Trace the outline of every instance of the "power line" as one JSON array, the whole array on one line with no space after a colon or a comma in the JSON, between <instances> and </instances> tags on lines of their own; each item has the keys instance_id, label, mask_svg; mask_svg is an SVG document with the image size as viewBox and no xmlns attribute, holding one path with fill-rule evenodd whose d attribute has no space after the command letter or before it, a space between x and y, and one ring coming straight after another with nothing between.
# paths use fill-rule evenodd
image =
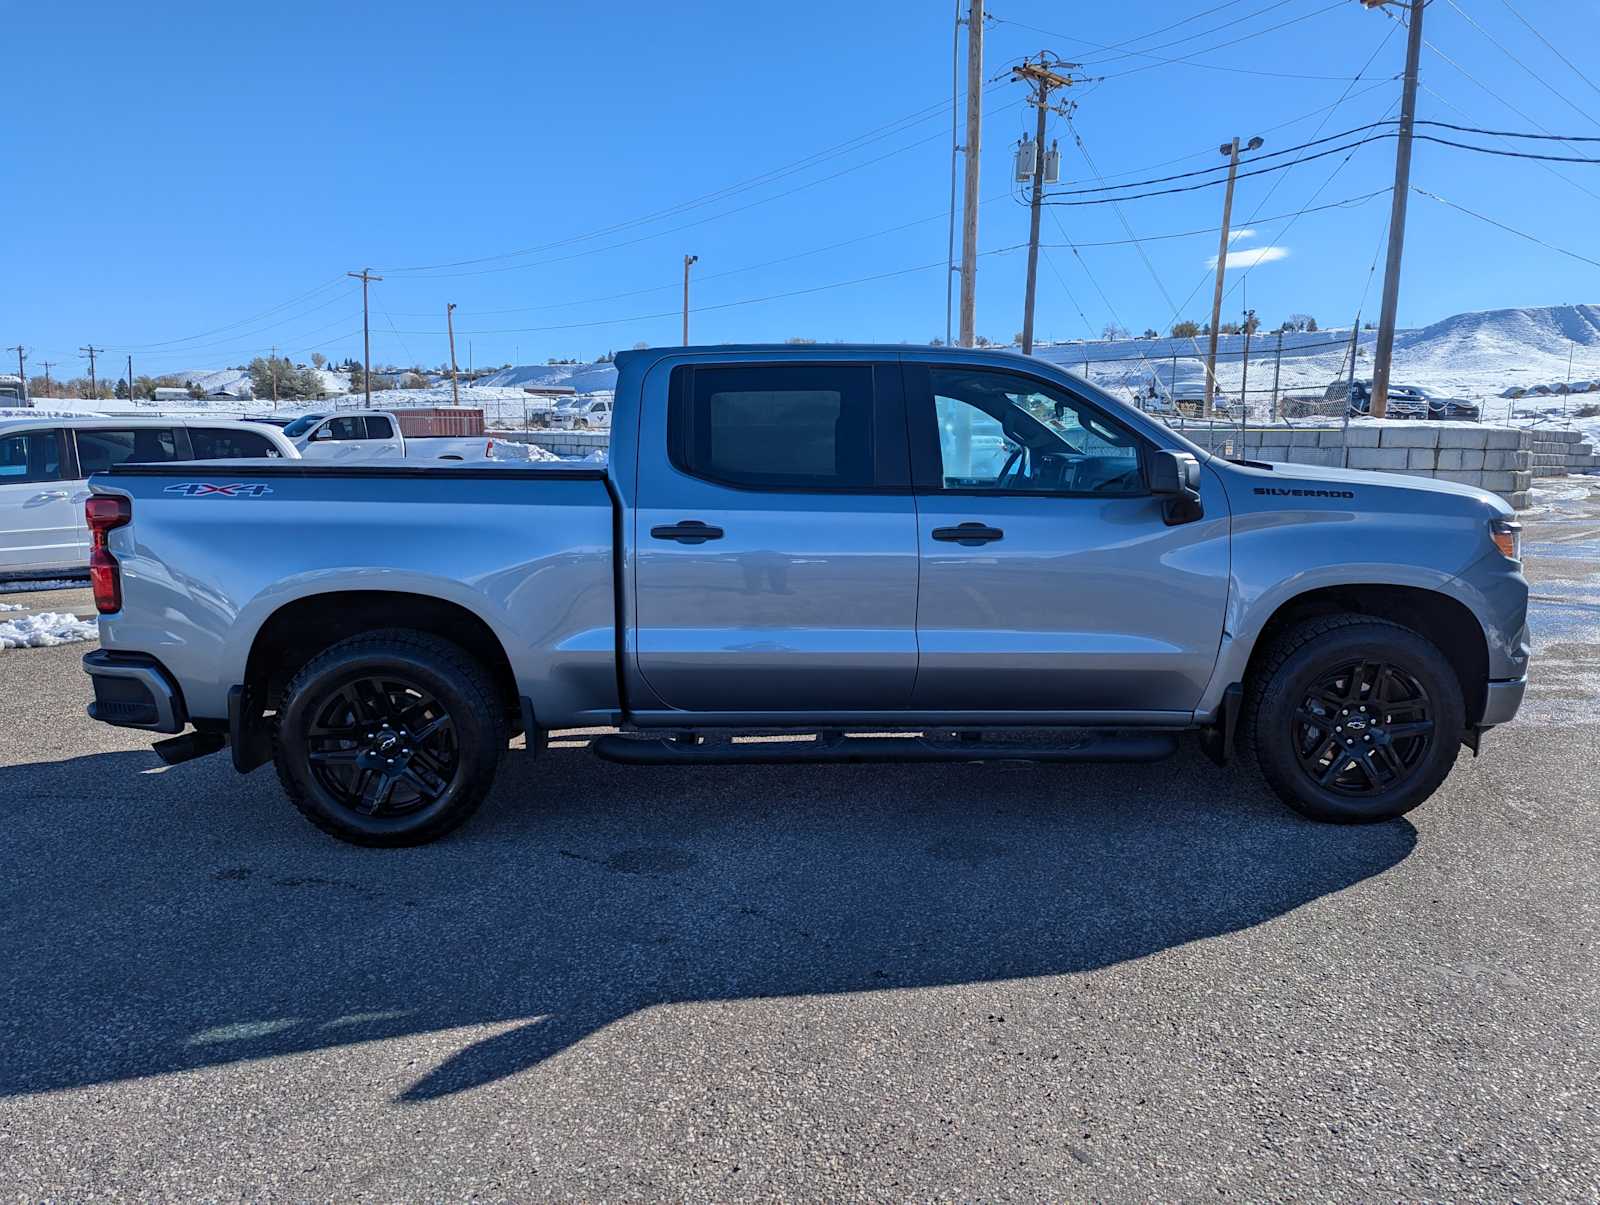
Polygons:
<instances>
[{"instance_id":1,"label":"power line","mask_svg":"<svg viewBox=\"0 0 1600 1205\"><path fill-rule=\"evenodd\" d=\"M951 102L941 102L790 163L680 203L585 233L529 247L472 258L428 264L384 268L394 274L428 272L446 268L465 267L538 253L586 241L665 219L775 182L899 133L944 112ZM942 131L928 139L922 139L887 153L894 154L944 136ZM798 187L805 188L845 173L841 172ZM845 170L852 171L881 160L885 155Z\"/></svg>"},{"instance_id":2,"label":"power line","mask_svg":"<svg viewBox=\"0 0 1600 1205\"><path fill-rule=\"evenodd\" d=\"M1216 179L1188 186L1152 191L1125 196L1063 201L1047 200L1044 204L1065 207L1115 203L1130 200L1188 192L1225 183L1225 179ZM1308 162L1345 151L1353 151L1370 143L1396 137L1395 133L1387 132L1372 135L1344 146L1334 147L1302 158L1290 164L1283 164L1247 172L1239 172L1237 178L1241 179L1286 170L1304 162Z\"/></svg>"},{"instance_id":3,"label":"power line","mask_svg":"<svg viewBox=\"0 0 1600 1205\"><path fill-rule=\"evenodd\" d=\"M1418 133L1413 136L1417 141L1425 141L1489 155L1541 161L1588 164L1600 164L1600 158L1546 155L1513 150L1498 150L1455 141L1434 136Z\"/></svg>"},{"instance_id":4,"label":"power line","mask_svg":"<svg viewBox=\"0 0 1600 1205\"><path fill-rule=\"evenodd\" d=\"M1538 167L1553 177L1585 194L1595 200L1600 202L1600 192L1595 192L1547 163L1535 161ZM1470 120L1469 115L1457 105L1424 81L1419 81L1419 87L1431 96L1455 112ZM1501 135L1500 140L1510 147L1511 142Z\"/></svg>"},{"instance_id":5,"label":"power line","mask_svg":"<svg viewBox=\"0 0 1600 1205\"><path fill-rule=\"evenodd\" d=\"M1503 54L1539 83L1543 87L1584 118L1594 124L1600 125L1597 120L1578 106L1562 92L1557 89L1515 55L1497 38L1487 30L1457 4L1455 0L1447 0L1451 8L1481 34Z\"/></svg>"},{"instance_id":6,"label":"power line","mask_svg":"<svg viewBox=\"0 0 1600 1205\"><path fill-rule=\"evenodd\" d=\"M1517 138L1535 140L1551 140L1565 142L1600 142L1600 136L1584 136L1497 130L1430 120L1419 119L1413 124L1420 125L1436 126L1453 130L1503 138Z\"/></svg>"},{"instance_id":7,"label":"power line","mask_svg":"<svg viewBox=\"0 0 1600 1205\"><path fill-rule=\"evenodd\" d=\"M1103 76L1106 80L1123 78L1162 66L1178 64L1200 66L1191 62L1198 56L1229 47L1321 15L1334 9L1345 7L1344 0L1335 1L1302 16L1292 18L1238 37L1174 59L1151 63ZM1305 77L1296 73L1297 79Z\"/></svg>"},{"instance_id":8,"label":"power line","mask_svg":"<svg viewBox=\"0 0 1600 1205\"><path fill-rule=\"evenodd\" d=\"M1535 27L1507 0L1502 0L1502 4L1542 43L1594 91L1600 95L1600 86L1570 60Z\"/></svg>"},{"instance_id":9,"label":"power line","mask_svg":"<svg viewBox=\"0 0 1600 1205\"><path fill-rule=\"evenodd\" d=\"M1434 193L1416 186L1412 186L1412 191L1418 193L1500 229L1568 257L1596 267L1600 267L1600 260L1592 259L1570 250L1550 243L1537 237L1493 219Z\"/></svg>"}]
</instances>

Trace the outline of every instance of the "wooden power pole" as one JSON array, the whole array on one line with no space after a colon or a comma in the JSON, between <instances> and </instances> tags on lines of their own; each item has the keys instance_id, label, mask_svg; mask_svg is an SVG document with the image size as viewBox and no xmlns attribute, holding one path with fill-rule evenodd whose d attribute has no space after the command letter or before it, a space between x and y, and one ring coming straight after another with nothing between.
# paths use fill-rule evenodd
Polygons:
<instances>
[{"instance_id":1,"label":"wooden power pole","mask_svg":"<svg viewBox=\"0 0 1600 1205\"><path fill-rule=\"evenodd\" d=\"M1371 392L1370 415L1381 418L1386 415L1387 395L1397 314L1399 281L1404 241L1423 18L1425 0L1409 0L1408 39L1396 152L1386 266L1374 360L1374 374ZM1382 0L1362 0L1369 7L1378 7Z\"/></svg>"},{"instance_id":2,"label":"wooden power pole","mask_svg":"<svg viewBox=\"0 0 1600 1205\"><path fill-rule=\"evenodd\" d=\"M97 353L103 351L103 348L95 348L92 344L80 348L80 352L87 355L90 364L91 400L97 397L97 380L95 366L95 358Z\"/></svg>"},{"instance_id":3,"label":"wooden power pole","mask_svg":"<svg viewBox=\"0 0 1600 1205\"><path fill-rule=\"evenodd\" d=\"M24 366L25 356L25 347L19 343L19 345L6 349L17 353L18 361L19 393L19 404L26 405L28 401L27 379Z\"/></svg>"},{"instance_id":4,"label":"wooden power pole","mask_svg":"<svg viewBox=\"0 0 1600 1205\"><path fill-rule=\"evenodd\" d=\"M1214 413L1214 397L1216 389L1216 371L1217 349L1222 297L1230 235L1231 211L1241 147L1236 137L1219 148L1222 154L1229 157L1229 167L1226 184L1218 251L1206 365L1206 394L1202 413L1209 417ZM1250 150L1258 149L1264 142L1259 136L1250 139L1243 149Z\"/></svg>"},{"instance_id":5,"label":"wooden power pole","mask_svg":"<svg viewBox=\"0 0 1600 1205\"><path fill-rule=\"evenodd\" d=\"M128 399L131 403L135 397L134 388L134 382L131 353L127 355L127 387Z\"/></svg>"},{"instance_id":6,"label":"wooden power pole","mask_svg":"<svg viewBox=\"0 0 1600 1205\"><path fill-rule=\"evenodd\" d=\"M453 332L453 311L456 307L456 303L447 303L447 326L451 366L452 393L453 405L459 406L458 380Z\"/></svg>"},{"instance_id":7,"label":"wooden power pole","mask_svg":"<svg viewBox=\"0 0 1600 1205\"><path fill-rule=\"evenodd\" d=\"M689 286L691 266L698 261L698 256L685 254L683 262L683 293L682 316L682 344L687 347L689 343Z\"/></svg>"},{"instance_id":8,"label":"wooden power pole","mask_svg":"<svg viewBox=\"0 0 1600 1205\"><path fill-rule=\"evenodd\" d=\"M345 275L362 280L364 355L363 368L364 404L366 409L371 409L370 358L370 331L368 293L369 283L373 281L381 281L383 277L372 274L370 269L365 268L360 272L347 272Z\"/></svg>"},{"instance_id":9,"label":"wooden power pole","mask_svg":"<svg viewBox=\"0 0 1600 1205\"><path fill-rule=\"evenodd\" d=\"M959 339L962 346L970 347L974 345L977 255L983 76L984 0L971 0L966 21L968 34L967 93L962 249L960 291Z\"/></svg>"},{"instance_id":10,"label":"wooden power pole","mask_svg":"<svg viewBox=\"0 0 1600 1205\"><path fill-rule=\"evenodd\" d=\"M278 409L278 396L276 362L276 348L274 344L270 349L269 360L271 383L272 402L274 411Z\"/></svg>"},{"instance_id":11,"label":"wooden power pole","mask_svg":"<svg viewBox=\"0 0 1600 1205\"><path fill-rule=\"evenodd\" d=\"M1041 51L1037 59L1026 59L1022 65L1012 68L1012 80L1028 83L1031 91L1029 101L1036 109L1036 127L1031 168L1033 187L1030 206L1030 225L1021 349L1024 355L1032 353L1042 199L1046 182L1047 155L1044 144L1047 116L1051 109L1050 94L1054 89L1067 87L1076 82L1069 74L1062 74L1057 68L1070 69L1078 65L1061 61L1047 51ZM1065 105L1056 112L1069 112Z\"/></svg>"}]
</instances>

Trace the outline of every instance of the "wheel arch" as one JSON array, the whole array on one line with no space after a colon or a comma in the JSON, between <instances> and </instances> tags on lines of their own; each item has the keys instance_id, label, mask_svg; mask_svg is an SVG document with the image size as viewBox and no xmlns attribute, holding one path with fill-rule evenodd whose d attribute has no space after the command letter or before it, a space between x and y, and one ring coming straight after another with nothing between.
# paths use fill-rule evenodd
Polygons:
<instances>
[{"instance_id":1,"label":"wheel arch","mask_svg":"<svg viewBox=\"0 0 1600 1205\"><path fill-rule=\"evenodd\" d=\"M1488 639L1478 618L1466 604L1444 592L1422 587L1382 583L1353 583L1320 587L1304 591L1280 602L1255 636L1242 677L1247 683L1266 657L1268 651L1281 633L1305 620L1336 614L1355 614L1386 620L1417 632L1437 646L1450 664L1461 686L1468 726L1480 721L1486 708L1489 673Z\"/></svg>"},{"instance_id":2,"label":"wheel arch","mask_svg":"<svg viewBox=\"0 0 1600 1205\"><path fill-rule=\"evenodd\" d=\"M520 704L515 675L503 642L486 621L462 604L431 596L401 591L343 590L303 595L276 608L256 630L245 665L245 689L265 709L276 709L283 690L300 668L320 653L349 637L384 628L408 628L448 640L473 656L487 669L505 706L512 730L521 730Z\"/></svg>"}]
</instances>

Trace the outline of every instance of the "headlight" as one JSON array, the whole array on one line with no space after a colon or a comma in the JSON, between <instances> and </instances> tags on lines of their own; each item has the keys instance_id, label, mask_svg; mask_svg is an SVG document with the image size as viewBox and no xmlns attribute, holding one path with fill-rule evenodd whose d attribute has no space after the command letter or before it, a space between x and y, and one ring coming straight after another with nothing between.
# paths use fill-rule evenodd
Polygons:
<instances>
[{"instance_id":1,"label":"headlight","mask_svg":"<svg viewBox=\"0 0 1600 1205\"><path fill-rule=\"evenodd\" d=\"M1496 518L1490 522L1491 537L1498 550L1509 559L1520 563L1522 542L1522 525L1514 520L1502 518Z\"/></svg>"}]
</instances>

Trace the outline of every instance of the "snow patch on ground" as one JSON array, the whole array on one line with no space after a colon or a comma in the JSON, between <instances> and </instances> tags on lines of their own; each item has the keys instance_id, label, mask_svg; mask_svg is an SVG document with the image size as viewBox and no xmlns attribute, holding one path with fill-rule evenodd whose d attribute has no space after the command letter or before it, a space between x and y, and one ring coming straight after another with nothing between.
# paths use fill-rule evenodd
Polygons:
<instances>
[{"instance_id":1,"label":"snow patch on ground","mask_svg":"<svg viewBox=\"0 0 1600 1205\"><path fill-rule=\"evenodd\" d=\"M97 622L83 619L68 613L49 612L38 615L0 622L0 650L46 647L98 639Z\"/></svg>"},{"instance_id":2,"label":"snow patch on ground","mask_svg":"<svg viewBox=\"0 0 1600 1205\"><path fill-rule=\"evenodd\" d=\"M89 589L88 579L25 579L13 581L0 580L0 594L7 594L70 589Z\"/></svg>"},{"instance_id":3,"label":"snow patch on ground","mask_svg":"<svg viewBox=\"0 0 1600 1205\"><path fill-rule=\"evenodd\" d=\"M27 608L19 604L0 603L0 612L11 612L22 611Z\"/></svg>"}]
</instances>

